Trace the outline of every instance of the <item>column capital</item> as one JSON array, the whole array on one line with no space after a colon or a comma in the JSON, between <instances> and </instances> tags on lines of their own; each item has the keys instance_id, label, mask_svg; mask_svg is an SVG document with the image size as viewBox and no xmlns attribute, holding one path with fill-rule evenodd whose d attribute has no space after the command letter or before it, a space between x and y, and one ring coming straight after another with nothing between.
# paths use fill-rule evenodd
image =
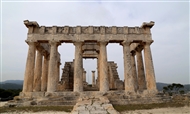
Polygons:
<instances>
[{"instance_id":1,"label":"column capital","mask_svg":"<svg viewBox=\"0 0 190 114\"><path fill-rule=\"evenodd\" d=\"M134 50L132 50L131 53L132 56L135 56L136 55L136 51Z\"/></svg>"},{"instance_id":2,"label":"column capital","mask_svg":"<svg viewBox=\"0 0 190 114\"><path fill-rule=\"evenodd\" d=\"M129 45L133 42L131 41L124 41L120 43L120 45L125 46L126 45L131 46Z\"/></svg>"},{"instance_id":3,"label":"column capital","mask_svg":"<svg viewBox=\"0 0 190 114\"><path fill-rule=\"evenodd\" d=\"M155 41L153 40L148 40L144 42L146 46L147 45L150 45Z\"/></svg>"},{"instance_id":4,"label":"column capital","mask_svg":"<svg viewBox=\"0 0 190 114\"><path fill-rule=\"evenodd\" d=\"M107 45L109 41L99 41L98 44L101 45Z\"/></svg>"},{"instance_id":5,"label":"column capital","mask_svg":"<svg viewBox=\"0 0 190 114\"><path fill-rule=\"evenodd\" d=\"M37 45L38 42L35 40L25 40L25 42L29 45Z\"/></svg>"},{"instance_id":6,"label":"column capital","mask_svg":"<svg viewBox=\"0 0 190 114\"><path fill-rule=\"evenodd\" d=\"M42 50L42 53L45 58L48 58L49 54L50 53L45 50Z\"/></svg>"},{"instance_id":7,"label":"column capital","mask_svg":"<svg viewBox=\"0 0 190 114\"><path fill-rule=\"evenodd\" d=\"M81 41L77 41L73 43L75 46L80 45L81 45L81 46L85 43Z\"/></svg>"},{"instance_id":8,"label":"column capital","mask_svg":"<svg viewBox=\"0 0 190 114\"><path fill-rule=\"evenodd\" d=\"M143 50L143 45L142 44L138 45L135 49L135 51L140 52Z\"/></svg>"},{"instance_id":9,"label":"column capital","mask_svg":"<svg viewBox=\"0 0 190 114\"><path fill-rule=\"evenodd\" d=\"M50 40L49 43L51 46L54 45L58 46L61 45L61 42L57 40Z\"/></svg>"}]
</instances>

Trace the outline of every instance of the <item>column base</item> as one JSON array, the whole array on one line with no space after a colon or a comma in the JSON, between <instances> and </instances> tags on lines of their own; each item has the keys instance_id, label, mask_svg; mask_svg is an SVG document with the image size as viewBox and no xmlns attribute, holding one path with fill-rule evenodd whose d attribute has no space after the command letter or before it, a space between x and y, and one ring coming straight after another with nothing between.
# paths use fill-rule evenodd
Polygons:
<instances>
[{"instance_id":1,"label":"column base","mask_svg":"<svg viewBox=\"0 0 190 114\"><path fill-rule=\"evenodd\" d=\"M45 92L21 92L20 91L19 96L25 98L23 97L32 98L44 97L45 96Z\"/></svg>"}]
</instances>

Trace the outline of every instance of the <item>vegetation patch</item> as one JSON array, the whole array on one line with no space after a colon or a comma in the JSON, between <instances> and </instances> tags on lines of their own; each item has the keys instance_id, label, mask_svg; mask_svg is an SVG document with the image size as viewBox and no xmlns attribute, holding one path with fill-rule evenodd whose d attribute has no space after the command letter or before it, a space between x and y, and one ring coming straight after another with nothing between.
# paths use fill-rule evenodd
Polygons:
<instances>
[{"instance_id":1,"label":"vegetation patch","mask_svg":"<svg viewBox=\"0 0 190 114\"><path fill-rule=\"evenodd\" d=\"M116 110L120 112L125 111L131 111L136 110L149 109L160 108L175 107L183 107L186 105L182 103L176 103L170 102L168 103L160 103L146 104L136 104L122 105L113 105Z\"/></svg>"},{"instance_id":2,"label":"vegetation patch","mask_svg":"<svg viewBox=\"0 0 190 114\"><path fill-rule=\"evenodd\" d=\"M34 112L49 111L60 111L71 112L73 108L73 106L29 106L27 107L0 107L0 113L7 113L11 112L9 113L14 112Z\"/></svg>"}]
</instances>

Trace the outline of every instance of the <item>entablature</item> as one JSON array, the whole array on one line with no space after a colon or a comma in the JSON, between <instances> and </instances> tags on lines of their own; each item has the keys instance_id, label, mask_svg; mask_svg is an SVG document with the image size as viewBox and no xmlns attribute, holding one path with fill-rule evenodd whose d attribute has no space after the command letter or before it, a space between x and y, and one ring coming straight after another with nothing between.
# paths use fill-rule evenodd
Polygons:
<instances>
[{"instance_id":1,"label":"entablature","mask_svg":"<svg viewBox=\"0 0 190 114\"><path fill-rule=\"evenodd\" d=\"M77 34L114 34L112 35L117 34L151 34L150 31L150 29L154 26L154 22L152 21L148 22L150 23L145 22L140 26L142 27L135 26L137 27L131 27L125 26L121 27L113 26L110 27L106 26L78 26L74 27L68 26L51 26L53 27L39 26L39 24L35 21L31 21L25 20L24 23L29 30L28 29L28 34L34 34L32 33L39 34L72 34L70 35Z\"/></svg>"}]
</instances>

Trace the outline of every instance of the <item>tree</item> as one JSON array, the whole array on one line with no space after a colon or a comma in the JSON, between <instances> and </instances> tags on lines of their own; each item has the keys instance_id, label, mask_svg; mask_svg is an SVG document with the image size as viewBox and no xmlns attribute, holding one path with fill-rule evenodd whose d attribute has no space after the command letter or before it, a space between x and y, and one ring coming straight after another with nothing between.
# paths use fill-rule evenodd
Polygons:
<instances>
[{"instance_id":1,"label":"tree","mask_svg":"<svg viewBox=\"0 0 190 114\"><path fill-rule=\"evenodd\" d=\"M165 87L163 87L163 92L166 93L167 93L171 96L173 92L180 93L180 94L185 92L183 91L185 90L182 90L181 89L185 87L183 85L178 83L179 84L173 83L172 84ZM182 91L178 91L180 90L181 90Z\"/></svg>"}]
</instances>

